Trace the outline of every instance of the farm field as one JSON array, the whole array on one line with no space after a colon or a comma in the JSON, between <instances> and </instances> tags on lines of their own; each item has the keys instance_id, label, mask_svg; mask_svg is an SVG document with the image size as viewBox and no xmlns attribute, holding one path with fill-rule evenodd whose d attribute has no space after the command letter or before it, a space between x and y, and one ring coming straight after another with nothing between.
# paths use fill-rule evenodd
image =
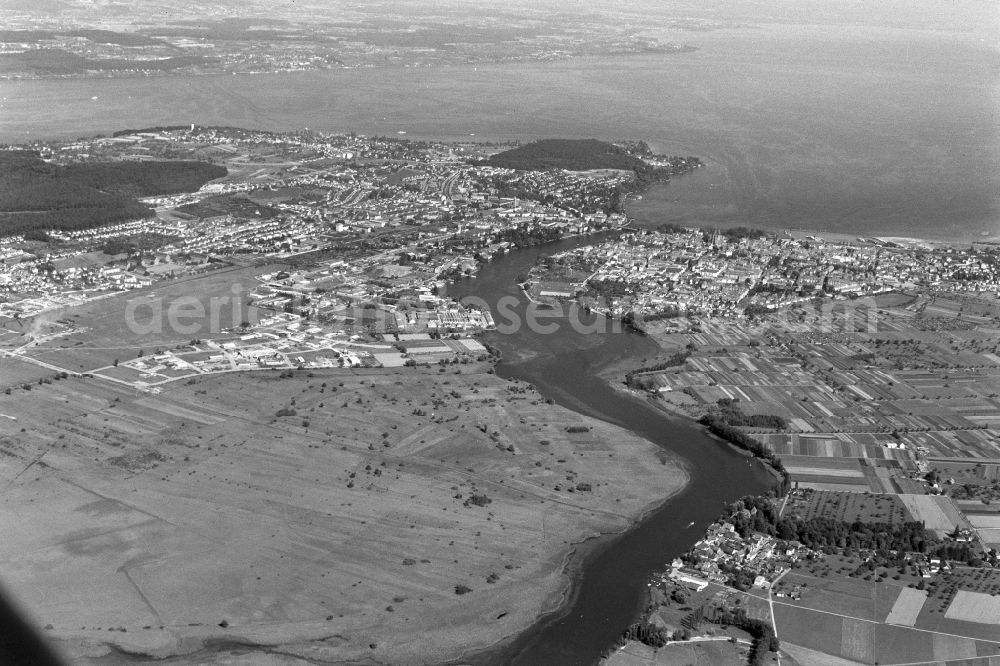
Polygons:
<instances>
[{"instance_id":1,"label":"farm field","mask_svg":"<svg viewBox=\"0 0 1000 666\"><path fill-rule=\"evenodd\" d=\"M969 610L979 605L989 608L992 602L987 600L1000 598L1000 572L988 569L957 568L932 586L928 586L929 594L927 602L921 611L916 626L930 630L996 641L1000 638L1000 616L994 615L991 622L978 622L962 619L965 615L978 612ZM956 607L955 603L960 594L963 600Z\"/></svg>"},{"instance_id":2,"label":"farm field","mask_svg":"<svg viewBox=\"0 0 1000 666\"><path fill-rule=\"evenodd\" d=\"M774 609L774 618L777 625L779 639L783 636L794 637L799 644L818 651L840 656L841 652L843 618L837 615L815 612L775 602Z\"/></svg>"},{"instance_id":3,"label":"farm field","mask_svg":"<svg viewBox=\"0 0 1000 666\"><path fill-rule=\"evenodd\" d=\"M841 657L821 652L799 645L793 644L783 640L781 647L782 652L790 659L782 663L790 663L800 666L862 666L861 662L852 661Z\"/></svg>"},{"instance_id":4,"label":"farm field","mask_svg":"<svg viewBox=\"0 0 1000 666\"><path fill-rule=\"evenodd\" d=\"M957 524L965 528L971 527L950 498L946 496L902 494L897 495L916 520L923 521L928 529L933 531L942 536L954 529Z\"/></svg>"},{"instance_id":5,"label":"farm field","mask_svg":"<svg viewBox=\"0 0 1000 666\"><path fill-rule=\"evenodd\" d=\"M857 459L849 458L817 458L793 456L786 456L783 461L787 469L795 477L801 478L811 476L852 477L862 480L864 476Z\"/></svg>"},{"instance_id":6,"label":"farm field","mask_svg":"<svg viewBox=\"0 0 1000 666\"><path fill-rule=\"evenodd\" d=\"M907 587L900 590L900 593L895 602L890 613L884 621L888 624L895 624L913 627L928 596L926 591Z\"/></svg>"},{"instance_id":7,"label":"farm field","mask_svg":"<svg viewBox=\"0 0 1000 666\"><path fill-rule=\"evenodd\" d=\"M867 493L896 493L903 490L924 488L918 483L909 478L907 470L894 460L871 460L864 458L830 458L786 455L781 458L792 479L799 487L821 491L841 491Z\"/></svg>"},{"instance_id":8,"label":"farm field","mask_svg":"<svg viewBox=\"0 0 1000 666\"><path fill-rule=\"evenodd\" d=\"M882 621L893 606L903 587L886 583L876 583L857 578L831 572L824 575L814 575L806 569L795 568L784 577L774 589L775 593L796 591L802 596L794 601L795 605L806 608L837 613L847 616L878 622ZM814 573L822 573L816 569Z\"/></svg>"},{"instance_id":9,"label":"farm field","mask_svg":"<svg viewBox=\"0 0 1000 666\"><path fill-rule=\"evenodd\" d=\"M871 570L864 566L864 561L857 556L829 554L819 561L801 560L794 565L792 571L778 583L780 588L788 589L792 582L802 582L814 586L814 591L819 591L829 584L833 585L834 590L843 590L856 596L865 596L876 603L870 607L874 609L869 617L880 620L888 614L902 587L919 584L921 578L916 567L908 565L900 569L893 567L881 567ZM817 608L821 608L822 600L809 603ZM809 599L805 589L802 589L803 601Z\"/></svg>"},{"instance_id":10,"label":"farm field","mask_svg":"<svg viewBox=\"0 0 1000 666\"><path fill-rule=\"evenodd\" d=\"M159 283L148 289L139 289L48 313L33 322L43 328L45 323L58 318L73 323L77 328L67 334L44 342L31 350L31 355L56 363L52 358L63 359L66 354L58 354L57 350L72 350L71 357L92 350L92 356L81 357L82 369L108 365L117 356L123 360L135 357L140 349L150 354L157 346L169 346L187 342L193 338L217 335L221 329L236 327L244 320L254 320L254 311L246 303L250 291L260 283L255 276L268 271L268 267L227 268L185 278ZM203 317L188 316L181 306L188 301L194 303L195 298L201 305ZM183 314L176 320L186 328L184 333L173 330L168 318L173 305Z\"/></svg>"},{"instance_id":11,"label":"farm field","mask_svg":"<svg viewBox=\"0 0 1000 666\"><path fill-rule=\"evenodd\" d=\"M1000 513L994 513L992 514L973 514L969 516L969 520L973 526L977 528L996 529L1000 529Z\"/></svg>"},{"instance_id":12,"label":"farm field","mask_svg":"<svg viewBox=\"0 0 1000 666\"><path fill-rule=\"evenodd\" d=\"M835 458L862 458L880 460L895 460L904 463L912 461L913 453L905 449L892 449L885 447L886 443L892 441L891 435L883 433L817 433L811 434L789 433L770 433L754 435L761 441L767 444L779 455L790 455Z\"/></svg>"},{"instance_id":13,"label":"farm field","mask_svg":"<svg viewBox=\"0 0 1000 666\"><path fill-rule=\"evenodd\" d=\"M996 548L1000 547L1000 511L983 512L983 509L988 508L1000 509L997 503L993 503L988 507L977 501L969 503L972 507L958 503L982 541L989 547Z\"/></svg>"},{"instance_id":14,"label":"farm field","mask_svg":"<svg viewBox=\"0 0 1000 666\"><path fill-rule=\"evenodd\" d=\"M1000 481L1000 463L984 463L980 461L969 460L965 462L958 461L952 462L934 462L934 468L940 470L945 477L955 477L964 483L973 480L983 483L990 484Z\"/></svg>"},{"instance_id":15,"label":"farm field","mask_svg":"<svg viewBox=\"0 0 1000 666\"><path fill-rule=\"evenodd\" d=\"M982 461L1000 462L1000 446L997 442L998 431L991 429L967 430L932 432L909 432L906 437L915 446L925 449L929 460L934 464L945 462L956 462L962 464L975 464Z\"/></svg>"},{"instance_id":16,"label":"farm field","mask_svg":"<svg viewBox=\"0 0 1000 666\"><path fill-rule=\"evenodd\" d=\"M50 379L56 374L54 370L47 368L19 359L6 356L0 356L0 390L5 390L9 388L20 386L26 383L35 385L39 380Z\"/></svg>"},{"instance_id":17,"label":"farm field","mask_svg":"<svg viewBox=\"0 0 1000 666\"><path fill-rule=\"evenodd\" d=\"M879 582L846 575L860 564L860 559L828 555L824 561L799 563L773 587L775 615L783 645L790 639L803 647L845 659L867 663L900 663L995 655L1000 661L1000 615L997 611L997 601L1000 597L1000 571L962 567L924 580L909 567L898 576L890 566ZM748 605L766 610L765 593L756 593ZM863 647L866 639L873 647Z\"/></svg>"},{"instance_id":18,"label":"farm field","mask_svg":"<svg viewBox=\"0 0 1000 666\"><path fill-rule=\"evenodd\" d=\"M866 550L799 554L782 573L749 565L743 572L769 578L783 663L825 666L896 664L1000 665L1000 571L976 566L978 545L965 533L947 537L956 528L975 529L987 547L1000 545L1000 356L996 351L997 330L947 321L948 308L925 315L917 302L914 310L880 314L877 332L818 333L808 325L753 344L719 335L660 335L686 356L683 365L657 368L641 376L674 411L720 419L769 448L781 461L793 488L782 504L782 518L825 519L848 525L920 521L947 545L932 555L912 554L871 564ZM704 572L714 563L728 563L725 539L711 533L692 555ZM752 617L768 618L768 593L758 584L737 599ZM730 584L749 586L750 576Z\"/></svg>"},{"instance_id":19,"label":"farm field","mask_svg":"<svg viewBox=\"0 0 1000 666\"><path fill-rule=\"evenodd\" d=\"M944 615L948 619L958 620L997 626L1000 632L1000 596L965 590L959 590Z\"/></svg>"},{"instance_id":20,"label":"farm field","mask_svg":"<svg viewBox=\"0 0 1000 666\"><path fill-rule=\"evenodd\" d=\"M991 523L990 517L1000 515L1000 464L979 461L971 462L952 462L948 463L934 462L931 467L943 481L943 491L954 499L956 504L977 528L995 528L1000 526Z\"/></svg>"},{"instance_id":21,"label":"farm field","mask_svg":"<svg viewBox=\"0 0 1000 666\"><path fill-rule=\"evenodd\" d=\"M787 637L797 645L853 662L886 664L931 662L974 657L1000 656L1000 646L996 643L979 640L974 636L949 635L848 617L822 611L802 608L792 604L775 602L775 617L778 627L778 635Z\"/></svg>"},{"instance_id":22,"label":"farm field","mask_svg":"<svg viewBox=\"0 0 1000 666\"><path fill-rule=\"evenodd\" d=\"M785 427L734 424L775 452L799 487L819 490L920 495L926 493L925 467L954 462L1000 462L1000 437L993 427L1000 426L1000 358L991 352L995 344L988 331L920 331L900 321L896 333L911 333L906 339L892 333L852 339L837 335L783 340L781 344L727 345L695 335L673 335L668 340L679 349L691 342L693 350L682 365L641 373L642 383L679 410L697 416L715 410L719 400L731 401L746 416L770 416L783 418Z\"/></svg>"},{"instance_id":23,"label":"farm field","mask_svg":"<svg viewBox=\"0 0 1000 666\"><path fill-rule=\"evenodd\" d=\"M804 490L790 496L782 515L798 515L807 520L818 517L832 518L842 522L881 522L893 524L900 524L914 519L897 495L832 492Z\"/></svg>"},{"instance_id":24,"label":"farm field","mask_svg":"<svg viewBox=\"0 0 1000 666\"><path fill-rule=\"evenodd\" d=\"M463 365L461 374L419 369L296 372L292 378L261 372L207 377L149 394L95 378L70 378L0 396L0 413L16 415L26 431L0 435L0 478L7 488L0 509L0 560L8 587L71 656L98 658L114 644L128 651L162 656L189 651L207 640L278 644L289 654L325 660L445 661L474 646L486 646L526 626L557 601L565 583L563 566L572 545L597 534L625 529L637 515L682 487L686 476L680 467L661 462L658 448L617 428L546 403L530 388ZM18 529L27 519L35 529Z\"/></svg>"}]
</instances>

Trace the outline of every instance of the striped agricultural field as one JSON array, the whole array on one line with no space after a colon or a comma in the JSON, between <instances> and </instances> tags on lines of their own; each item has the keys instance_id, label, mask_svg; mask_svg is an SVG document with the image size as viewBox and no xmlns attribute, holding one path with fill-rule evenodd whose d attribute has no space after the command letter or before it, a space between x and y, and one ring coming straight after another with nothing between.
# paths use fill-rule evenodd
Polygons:
<instances>
[{"instance_id":1,"label":"striped agricultural field","mask_svg":"<svg viewBox=\"0 0 1000 666\"><path fill-rule=\"evenodd\" d=\"M978 656L976 643L974 639L959 636L940 633L934 633L933 638L933 651L935 659L945 662L963 664L962 660L974 660ZM969 662L963 662L967 666Z\"/></svg>"},{"instance_id":2,"label":"striped agricultural field","mask_svg":"<svg viewBox=\"0 0 1000 666\"><path fill-rule=\"evenodd\" d=\"M991 529L979 528L977 531L981 539L989 547L996 548L1000 548L1000 529Z\"/></svg>"},{"instance_id":3,"label":"striped agricultural field","mask_svg":"<svg viewBox=\"0 0 1000 666\"><path fill-rule=\"evenodd\" d=\"M864 473L857 459L849 458L819 458L796 456L787 456L782 458L782 462L794 481L802 487L829 490L844 490L858 492L868 490L869 485Z\"/></svg>"},{"instance_id":4,"label":"striped agricultural field","mask_svg":"<svg viewBox=\"0 0 1000 666\"><path fill-rule=\"evenodd\" d=\"M832 481L825 481L816 476L814 480L799 482L799 488L810 489L820 491L843 492L863 493L871 490L866 483L839 483Z\"/></svg>"},{"instance_id":5,"label":"striped agricultural field","mask_svg":"<svg viewBox=\"0 0 1000 666\"><path fill-rule=\"evenodd\" d=\"M846 477L863 479L865 474L859 469L842 468L840 469L825 469L808 466L790 466L786 464L785 467L795 478L808 476L841 477Z\"/></svg>"},{"instance_id":6,"label":"striped agricultural field","mask_svg":"<svg viewBox=\"0 0 1000 666\"><path fill-rule=\"evenodd\" d=\"M846 659L842 657L828 654L799 645L789 644L783 639L781 643L781 650L789 654L800 664L807 664L811 666L863 666L862 662Z\"/></svg>"},{"instance_id":7,"label":"striped agricultural field","mask_svg":"<svg viewBox=\"0 0 1000 666\"><path fill-rule=\"evenodd\" d=\"M844 617L842 623L841 646L841 656L851 660L867 663L871 663L874 657L874 644L876 624L857 619Z\"/></svg>"},{"instance_id":8,"label":"striped agricultural field","mask_svg":"<svg viewBox=\"0 0 1000 666\"><path fill-rule=\"evenodd\" d=\"M973 526L977 528L996 529L1000 529L1000 514L969 514L968 519Z\"/></svg>"},{"instance_id":9,"label":"striped agricultural field","mask_svg":"<svg viewBox=\"0 0 1000 666\"><path fill-rule=\"evenodd\" d=\"M945 618L984 624L988 624L1000 626L1000 597L994 596L990 594L965 590L959 590L945 612Z\"/></svg>"},{"instance_id":10,"label":"striped agricultural field","mask_svg":"<svg viewBox=\"0 0 1000 666\"><path fill-rule=\"evenodd\" d=\"M782 462L791 474L845 476L864 477L857 458L816 458L805 456L798 456L790 455L782 457Z\"/></svg>"},{"instance_id":11,"label":"striped agricultural field","mask_svg":"<svg viewBox=\"0 0 1000 666\"><path fill-rule=\"evenodd\" d=\"M909 626L914 626L920 612L928 596L927 591L908 587L902 588L885 622L891 624Z\"/></svg>"},{"instance_id":12,"label":"striped agricultural field","mask_svg":"<svg viewBox=\"0 0 1000 666\"><path fill-rule=\"evenodd\" d=\"M783 457L788 455L807 456L826 458L856 458L896 460L910 462L913 458L913 453L906 449L891 449L880 444L882 440L866 433L803 434L797 433L774 433L758 434L754 433L754 437L770 447L775 453Z\"/></svg>"},{"instance_id":13,"label":"striped agricultural field","mask_svg":"<svg viewBox=\"0 0 1000 666\"><path fill-rule=\"evenodd\" d=\"M907 494L899 494L900 498L917 521L923 521L927 529L934 530L940 534L954 529L957 524L965 526L965 522L950 498L943 496Z\"/></svg>"}]
</instances>

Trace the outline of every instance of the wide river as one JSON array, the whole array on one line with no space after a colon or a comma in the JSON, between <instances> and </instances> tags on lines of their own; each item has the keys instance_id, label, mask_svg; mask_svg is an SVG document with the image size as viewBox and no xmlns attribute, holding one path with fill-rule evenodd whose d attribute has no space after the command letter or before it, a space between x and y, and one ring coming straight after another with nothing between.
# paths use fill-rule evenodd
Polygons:
<instances>
[{"instance_id":1,"label":"wide river","mask_svg":"<svg viewBox=\"0 0 1000 666\"><path fill-rule=\"evenodd\" d=\"M280 130L301 128L456 140L566 138L644 139L661 152L701 157L707 168L645 193L628 211L640 223L741 225L953 240L1000 239L1000 54L995 43L975 33L838 26L797 26L777 23L666 36L698 47L690 53L425 69L344 70L264 75L0 82L0 140L13 143L82 136L161 124L227 125ZM648 575L691 545L728 501L771 485L766 471L682 420L673 419L607 385L597 374L607 363L653 355L653 342L631 333L580 333L564 325L558 334L544 335L524 327L510 335L493 334L487 340L505 353L497 372L533 383L542 393L571 408L622 425L663 447L690 471L690 485L633 530L587 556L568 605L500 651L479 656L482 664L590 664L635 615ZM503 296L516 295L515 278L540 255L588 241L576 239L514 253L483 268L479 277L453 287L452 295L474 294L494 304Z\"/></svg>"},{"instance_id":2,"label":"wide river","mask_svg":"<svg viewBox=\"0 0 1000 666\"><path fill-rule=\"evenodd\" d=\"M690 484L630 531L590 553L582 564L569 604L520 636L512 645L473 660L478 664L591 664L620 634L637 613L649 575L689 548L728 502L748 494L761 494L775 482L759 462L752 462L727 445L706 435L698 425L668 416L642 400L616 390L598 376L600 369L623 358L638 361L657 352L656 344L640 334L613 331L609 322L602 333L581 333L561 319L546 319L544 324L556 323L560 330L546 335L522 324L514 333L490 333L485 340L502 351L504 359L497 368L498 375L531 382L542 394L571 409L626 427L663 448L675 460L668 464L683 464L690 474ZM494 307L503 298L521 297L512 311L524 322L526 304L516 285L516 277L532 266L538 257L596 241L592 238L576 238L512 253L483 267L478 277L453 285L448 294L454 297L476 296Z\"/></svg>"}]
</instances>

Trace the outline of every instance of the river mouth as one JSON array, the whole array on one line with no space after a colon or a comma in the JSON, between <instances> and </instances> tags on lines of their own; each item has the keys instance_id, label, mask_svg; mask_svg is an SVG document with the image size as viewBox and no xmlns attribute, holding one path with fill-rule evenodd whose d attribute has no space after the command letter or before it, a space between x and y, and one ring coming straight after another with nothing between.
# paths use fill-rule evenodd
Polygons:
<instances>
[{"instance_id":1,"label":"river mouth","mask_svg":"<svg viewBox=\"0 0 1000 666\"><path fill-rule=\"evenodd\" d=\"M495 368L500 377L531 383L543 396L578 412L622 426L655 443L663 450L662 464L682 465L689 475L689 485L638 521L630 531L582 545L568 568L572 585L561 606L506 644L460 661L479 665L588 664L596 662L637 616L650 575L690 548L727 504L742 496L764 494L774 481L764 466L709 435L693 421L666 414L642 398L612 386L601 375L603 369L628 361L638 364L660 351L655 342L622 326L620 322L589 313L571 312L567 308L533 312L516 285L516 276L531 267L538 257L597 242L597 238L579 237L518 251L482 266L478 276L450 285L447 295L460 299L473 296L489 304L499 328L487 334L483 341L501 352L503 360Z\"/></svg>"}]
</instances>

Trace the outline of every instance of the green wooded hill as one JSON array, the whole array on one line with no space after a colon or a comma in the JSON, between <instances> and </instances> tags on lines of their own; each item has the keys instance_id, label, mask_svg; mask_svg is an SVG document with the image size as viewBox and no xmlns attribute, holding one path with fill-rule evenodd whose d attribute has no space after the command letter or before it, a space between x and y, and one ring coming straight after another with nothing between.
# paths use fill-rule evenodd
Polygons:
<instances>
[{"instance_id":1,"label":"green wooded hill","mask_svg":"<svg viewBox=\"0 0 1000 666\"><path fill-rule=\"evenodd\" d=\"M34 151L0 151L0 237L40 230L78 230L153 215L153 211L138 201L137 197L166 195L197 190L206 182L224 176L228 173L224 167L196 161L96 162L62 166L45 162Z\"/></svg>"},{"instance_id":2,"label":"green wooded hill","mask_svg":"<svg viewBox=\"0 0 1000 666\"><path fill-rule=\"evenodd\" d=\"M493 155L485 163L491 166L522 170L564 169L569 170L614 169L628 170L641 172L650 170L649 166L641 160L631 155L621 148L612 144L593 139L579 140L555 139L544 139Z\"/></svg>"},{"instance_id":3,"label":"green wooded hill","mask_svg":"<svg viewBox=\"0 0 1000 666\"><path fill-rule=\"evenodd\" d=\"M194 55L184 55L158 59L129 60L125 59L98 59L86 58L64 50L51 48L43 48L20 52L0 53L0 73L6 74L67 75L78 74L90 71L139 71L146 70L169 71L182 68L217 63L218 59Z\"/></svg>"},{"instance_id":4,"label":"green wooded hill","mask_svg":"<svg viewBox=\"0 0 1000 666\"><path fill-rule=\"evenodd\" d=\"M4 42L25 43L34 43L57 39L60 35L82 37L94 43L105 44L115 44L125 46L168 46L167 42L135 32L118 32L100 29L80 29L62 32L57 32L49 30L20 30L0 29L0 41Z\"/></svg>"}]
</instances>

